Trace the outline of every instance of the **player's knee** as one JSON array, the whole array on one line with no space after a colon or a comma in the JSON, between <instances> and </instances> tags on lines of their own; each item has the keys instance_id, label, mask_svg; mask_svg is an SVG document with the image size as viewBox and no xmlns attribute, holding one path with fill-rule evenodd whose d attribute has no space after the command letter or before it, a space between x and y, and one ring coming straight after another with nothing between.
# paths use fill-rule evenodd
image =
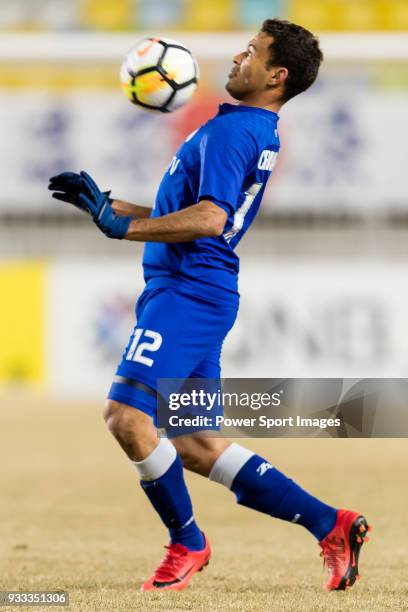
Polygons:
<instances>
[{"instance_id":1,"label":"player's knee","mask_svg":"<svg viewBox=\"0 0 408 612\"><path fill-rule=\"evenodd\" d=\"M176 448L180 456L184 468L188 470L204 476L208 476L215 462L226 447L228 443L224 444L213 444L209 443L203 444L201 440L199 443L178 439L175 443Z\"/></svg>"},{"instance_id":2,"label":"player's knee","mask_svg":"<svg viewBox=\"0 0 408 612\"><path fill-rule=\"evenodd\" d=\"M104 408L103 415L106 425L113 435L114 434L119 431L122 418L122 413L121 406L118 402L111 400L107 400Z\"/></svg>"},{"instance_id":3,"label":"player's knee","mask_svg":"<svg viewBox=\"0 0 408 612\"><path fill-rule=\"evenodd\" d=\"M154 435L154 428L149 416L136 409L112 400L107 400L104 410L103 415L108 428L113 435L118 438L123 438L131 433L133 437L145 437L151 431L153 437Z\"/></svg>"},{"instance_id":4,"label":"player's knee","mask_svg":"<svg viewBox=\"0 0 408 612\"><path fill-rule=\"evenodd\" d=\"M105 406L104 413L104 418L108 428L126 453L133 460L140 461L146 458L154 449L157 444L157 431L148 415L133 407L110 400L108 400Z\"/></svg>"}]
</instances>

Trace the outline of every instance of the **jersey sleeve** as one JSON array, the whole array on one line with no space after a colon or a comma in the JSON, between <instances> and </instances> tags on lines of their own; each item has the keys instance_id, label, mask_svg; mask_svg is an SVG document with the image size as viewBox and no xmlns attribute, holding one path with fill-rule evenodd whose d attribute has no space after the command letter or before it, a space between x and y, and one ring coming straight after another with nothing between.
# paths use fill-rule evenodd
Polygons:
<instances>
[{"instance_id":1,"label":"jersey sleeve","mask_svg":"<svg viewBox=\"0 0 408 612\"><path fill-rule=\"evenodd\" d=\"M233 214L238 207L239 197L245 177L256 158L256 145L251 135L243 132L223 129L224 130L212 130L203 136L200 145L200 180L198 201L205 199L210 200L225 210L228 215Z\"/></svg>"}]
</instances>

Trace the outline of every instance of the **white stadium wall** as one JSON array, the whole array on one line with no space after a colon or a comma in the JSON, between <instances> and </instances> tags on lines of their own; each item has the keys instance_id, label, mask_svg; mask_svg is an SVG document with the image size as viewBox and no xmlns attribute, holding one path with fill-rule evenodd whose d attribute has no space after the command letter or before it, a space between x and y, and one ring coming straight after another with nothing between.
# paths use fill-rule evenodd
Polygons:
<instances>
[{"instance_id":1,"label":"white stadium wall","mask_svg":"<svg viewBox=\"0 0 408 612\"><path fill-rule=\"evenodd\" d=\"M405 283L406 265L394 263L392 267L374 262L360 264L307 260L299 264L287 262L275 263L250 257L242 264L240 313L236 325L225 343L223 357L223 376L231 377L405 377L408 360L408 290ZM96 263L72 259L58 260L47 269L47 316L46 388L61 397L88 398L103 400L134 323L134 301L143 288L139 260L118 258L113 261L101 260Z\"/></svg>"},{"instance_id":2,"label":"white stadium wall","mask_svg":"<svg viewBox=\"0 0 408 612\"><path fill-rule=\"evenodd\" d=\"M218 102L228 99L224 87L232 56L249 39L246 32L230 35L182 35L183 41L198 57L202 75L199 90L192 103L170 117L155 116L138 110L126 101L120 90L118 73L121 60L128 49L142 34L124 35L4 35L0 41L0 52L3 59L0 110L3 119L0 152L2 163L2 187L0 195L0 212L24 210L54 212L55 206L46 191L47 177L62 170L86 168L118 197L151 204L163 172L186 135L216 111ZM348 211L370 214L393 210L407 210L408 186L404 173L408 151L408 139L401 137L401 126L405 126L408 95L405 76L408 57L408 36L366 35L322 35L321 40L326 59L317 82L310 90L283 108L279 125L283 147L262 210L339 212Z\"/></svg>"},{"instance_id":3,"label":"white stadium wall","mask_svg":"<svg viewBox=\"0 0 408 612\"><path fill-rule=\"evenodd\" d=\"M2 93L0 101L0 113L4 120L0 145L2 164L2 189L0 195L0 210L43 210L53 213L55 205L46 190L48 177L66 169L87 169L106 188L110 188L116 197L148 204L154 201L158 185L180 142L171 120L134 110L122 97L108 91L66 93L62 99L60 95L44 95L39 92L26 92L23 97L14 92ZM408 183L405 179L405 167L408 156L408 139L400 137L401 126L405 124L408 95L404 92L373 92L365 81L367 75L361 74L351 92L341 91L331 83L322 84L301 101L295 101L281 112L280 129L282 149L264 200L263 212L273 210L285 212L306 210L338 213L343 210L371 214L385 210L407 210Z\"/></svg>"}]
</instances>

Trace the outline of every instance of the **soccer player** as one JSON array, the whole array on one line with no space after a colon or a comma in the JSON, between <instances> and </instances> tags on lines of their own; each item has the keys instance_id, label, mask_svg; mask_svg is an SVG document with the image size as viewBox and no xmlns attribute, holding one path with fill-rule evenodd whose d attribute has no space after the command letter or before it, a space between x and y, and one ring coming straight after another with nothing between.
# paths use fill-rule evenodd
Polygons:
<instances>
[{"instance_id":1,"label":"soccer player","mask_svg":"<svg viewBox=\"0 0 408 612\"><path fill-rule=\"evenodd\" d=\"M313 497L262 457L238 444L198 433L173 439L159 438L156 427L157 378L203 378L220 379L220 358L222 343L237 317L239 299L237 285L239 262L235 249L255 217L279 149L278 112L283 104L312 85L317 76L322 57L317 39L306 29L286 21L274 19L265 21L246 49L234 57L226 88L238 104L222 104L217 115L188 137L178 150L162 180L153 209L111 199L109 192L102 192L88 174L68 172L52 178L49 186L57 199L69 202L86 211L100 230L110 238L146 242L143 263L146 286L136 305L137 322L111 387L104 414L107 425L136 469L142 488L170 535L166 556L152 575L142 586L143 591L181 590L185 588L193 575L208 564L211 553L208 539L196 524L188 491L183 476L183 467L230 488L240 505L304 526L319 542L329 573L327 590L344 590L358 579L358 555L369 528L365 518L357 512L334 508Z\"/></svg>"}]
</instances>

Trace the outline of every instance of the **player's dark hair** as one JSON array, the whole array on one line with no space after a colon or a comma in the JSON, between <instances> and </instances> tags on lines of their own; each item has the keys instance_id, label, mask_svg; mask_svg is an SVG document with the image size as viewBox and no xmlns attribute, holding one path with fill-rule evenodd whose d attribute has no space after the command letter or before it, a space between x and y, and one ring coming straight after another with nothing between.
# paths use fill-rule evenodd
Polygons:
<instances>
[{"instance_id":1,"label":"player's dark hair","mask_svg":"<svg viewBox=\"0 0 408 612\"><path fill-rule=\"evenodd\" d=\"M261 31L272 37L273 41L269 47L270 59L267 63L268 67L279 66L287 68L288 74L285 84L284 101L287 101L310 87L317 77L319 67L323 59L323 55L319 47L319 41L311 32L300 26L284 20L276 19L269 19L264 21Z\"/></svg>"}]
</instances>

